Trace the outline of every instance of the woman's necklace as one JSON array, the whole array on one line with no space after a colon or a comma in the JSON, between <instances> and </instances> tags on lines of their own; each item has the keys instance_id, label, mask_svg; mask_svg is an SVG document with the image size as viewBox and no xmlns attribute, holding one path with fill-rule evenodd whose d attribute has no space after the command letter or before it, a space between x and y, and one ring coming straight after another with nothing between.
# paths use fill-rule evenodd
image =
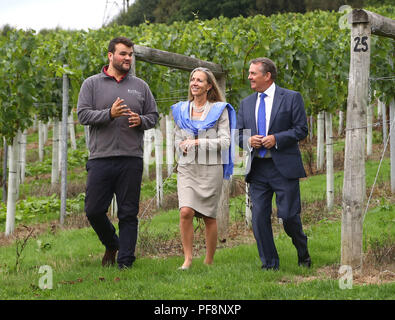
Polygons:
<instances>
[{"instance_id":1,"label":"woman's necklace","mask_svg":"<svg viewBox=\"0 0 395 320\"><path fill-rule=\"evenodd\" d=\"M193 109L196 113L200 113L204 112L205 109L208 104L208 101L206 101L206 102L202 107L198 107L194 104L196 103L192 103L192 107Z\"/></svg>"}]
</instances>

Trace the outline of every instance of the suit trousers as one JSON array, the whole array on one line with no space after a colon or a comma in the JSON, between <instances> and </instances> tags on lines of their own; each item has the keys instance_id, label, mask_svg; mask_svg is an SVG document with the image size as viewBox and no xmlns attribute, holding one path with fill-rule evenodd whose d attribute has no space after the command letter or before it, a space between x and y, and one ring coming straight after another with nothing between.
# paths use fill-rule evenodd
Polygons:
<instances>
[{"instance_id":1,"label":"suit trousers","mask_svg":"<svg viewBox=\"0 0 395 320\"><path fill-rule=\"evenodd\" d=\"M134 254L137 240L139 203L143 166L143 159L136 157L111 157L88 160L86 167L88 173L86 190L85 207L85 211L90 224L97 234L103 245L108 249L112 250L119 249L117 260L119 266L131 266L135 259ZM119 237L117 236L115 228L107 216L108 208L115 193L118 207L119 231Z\"/></svg>"},{"instance_id":2,"label":"suit trousers","mask_svg":"<svg viewBox=\"0 0 395 320\"><path fill-rule=\"evenodd\" d=\"M282 176L275 166L271 158L254 158L252 164L250 175L250 185L249 189L252 206L252 223L254 236L257 242L258 252L264 268L279 269L279 258L274 241L271 221L273 193L277 194L276 195L277 216L282 219L285 232L291 237L293 245L295 246L299 259L303 259L308 256L307 241L307 236L304 234L300 217L301 208L299 182L299 179L288 179Z\"/></svg>"}]
</instances>

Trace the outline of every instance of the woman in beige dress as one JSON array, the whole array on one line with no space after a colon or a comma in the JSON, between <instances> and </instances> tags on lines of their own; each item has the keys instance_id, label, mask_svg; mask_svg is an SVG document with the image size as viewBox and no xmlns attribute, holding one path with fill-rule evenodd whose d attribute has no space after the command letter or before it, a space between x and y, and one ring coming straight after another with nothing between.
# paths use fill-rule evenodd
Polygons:
<instances>
[{"instance_id":1,"label":"woman in beige dress","mask_svg":"<svg viewBox=\"0 0 395 320\"><path fill-rule=\"evenodd\" d=\"M217 242L217 230L216 215L222 188L223 178L229 179L233 169L233 143L230 130L235 128L235 112L232 106L226 102L211 71L205 68L196 68L191 73L190 77L188 101L182 101L172 106L175 123L175 145L178 155L177 183L180 215L180 230L185 259L183 265L178 269L185 270L191 266L193 255L193 239L194 235L193 220L194 216L203 218L205 225L206 255L204 263L209 265L213 263Z\"/></svg>"}]
</instances>

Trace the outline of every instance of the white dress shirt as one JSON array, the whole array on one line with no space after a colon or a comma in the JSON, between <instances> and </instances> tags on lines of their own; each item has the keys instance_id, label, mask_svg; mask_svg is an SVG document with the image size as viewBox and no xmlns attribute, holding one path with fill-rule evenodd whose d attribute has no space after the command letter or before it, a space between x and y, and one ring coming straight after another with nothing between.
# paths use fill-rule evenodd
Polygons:
<instances>
[{"instance_id":1,"label":"white dress shirt","mask_svg":"<svg viewBox=\"0 0 395 320\"><path fill-rule=\"evenodd\" d=\"M269 127L270 119L272 108L275 91L275 86L274 81L271 86L265 91L264 92L266 95L265 99L264 97L265 102L266 118L266 131L265 136L267 136L268 131ZM255 111L255 115L257 132L258 132L258 113L260 102L261 94L263 94L259 92L257 96Z\"/></svg>"},{"instance_id":2,"label":"white dress shirt","mask_svg":"<svg viewBox=\"0 0 395 320\"><path fill-rule=\"evenodd\" d=\"M266 131L265 136L267 136L268 131L269 127L270 119L273 103L275 91L275 83L273 82L271 86L265 91L263 92L266 94L265 101L265 107L266 127ZM260 102L261 94L263 93L259 92L258 92L255 109L255 118L257 131L258 133L258 113ZM270 158L271 156L270 150L268 150L265 156L265 158ZM253 149L249 142L248 141L247 147L248 146L250 153ZM277 144L276 142L275 148L277 148Z\"/></svg>"}]
</instances>

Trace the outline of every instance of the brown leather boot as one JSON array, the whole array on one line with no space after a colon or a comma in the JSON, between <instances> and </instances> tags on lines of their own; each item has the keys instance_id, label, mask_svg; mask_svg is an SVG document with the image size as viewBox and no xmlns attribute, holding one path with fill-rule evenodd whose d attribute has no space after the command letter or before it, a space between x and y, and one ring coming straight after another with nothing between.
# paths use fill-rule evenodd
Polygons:
<instances>
[{"instance_id":1,"label":"brown leather boot","mask_svg":"<svg viewBox=\"0 0 395 320\"><path fill-rule=\"evenodd\" d=\"M116 249L106 249L105 253L102 259L102 266L105 267L110 266L115 264L115 260L116 254L118 250Z\"/></svg>"}]
</instances>

